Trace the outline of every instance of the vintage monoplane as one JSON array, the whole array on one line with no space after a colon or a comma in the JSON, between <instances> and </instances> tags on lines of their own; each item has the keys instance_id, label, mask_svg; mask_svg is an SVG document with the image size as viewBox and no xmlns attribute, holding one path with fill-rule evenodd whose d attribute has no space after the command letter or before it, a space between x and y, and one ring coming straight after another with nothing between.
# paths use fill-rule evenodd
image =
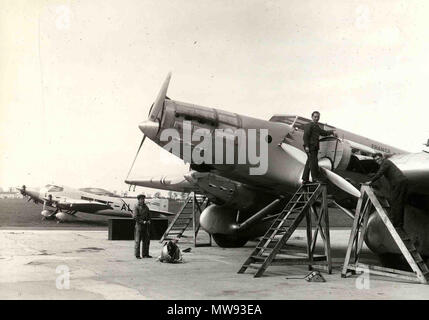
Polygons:
<instances>
[{"instance_id":1,"label":"vintage monoplane","mask_svg":"<svg viewBox=\"0 0 429 320\"><path fill-rule=\"evenodd\" d=\"M24 184L21 188L17 188L23 195L34 202L43 204L43 208L41 212L43 219L56 219L59 221L68 221L72 220L77 212L82 212L91 214L120 217L131 217L133 207L137 202L136 197L121 197L104 189L98 188L81 188L77 189L61 185L49 184L41 188L27 188ZM168 199L163 199L153 198L146 201L147 204L153 216L168 216L173 214L168 211Z\"/></svg>"},{"instance_id":2,"label":"vintage monoplane","mask_svg":"<svg viewBox=\"0 0 429 320\"><path fill-rule=\"evenodd\" d=\"M149 112L149 118L138 125L143 134L142 145L146 137L190 164L190 172L176 177L127 178L125 182L132 185L185 192L195 191L208 197L212 204L203 211L200 217L200 226L212 235L217 244L224 247L242 247L248 240L262 235L271 224L276 208L266 210L266 215L255 215L264 208L268 208L277 199L282 197L287 200L300 186L306 155L303 150L303 126L312 120L296 115L275 115L268 121L213 108L172 100L166 96L171 74L169 74ZM319 165L328 182L328 190L334 201L352 214L359 196L359 184L367 180L379 168L371 156L377 151L390 156L390 160L396 164L410 181L410 195L406 207L404 228L416 241L416 247L423 254L429 257L429 237L427 231L429 227L429 153L409 153L389 145L325 124L319 124L327 130L335 130L338 137L324 137L320 140ZM366 242L370 249L379 255L399 252L377 215L372 215L369 221ZM256 129L256 134L248 134L248 146L254 143L259 151L259 163L253 162L249 156L239 158L244 146L239 144L242 130L246 132ZM228 158L227 152L221 152L214 147L219 139L229 140L233 147L234 155ZM379 184L380 192L389 193L382 180ZM262 169L259 174L250 174L252 169Z\"/></svg>"}]
</instances>

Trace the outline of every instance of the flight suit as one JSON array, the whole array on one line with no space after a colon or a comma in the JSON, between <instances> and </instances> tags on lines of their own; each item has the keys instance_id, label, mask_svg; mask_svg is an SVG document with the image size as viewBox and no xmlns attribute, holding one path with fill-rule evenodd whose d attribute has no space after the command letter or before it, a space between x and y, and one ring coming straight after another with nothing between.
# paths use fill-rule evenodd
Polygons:
<instances>
[{"instance_id":1,"label":"flight suit","mask_svg":"<svg viewBox=\"0 0 429 320\"><path fill-rule=\"evenodd\" d=\"M325 130L320 127L318 123L312 122L304 125L304 133L303 137L304 143L304 148L307 147L309 148L309 152L307 154L308 157L305 166L302 177L302 181L309 181L309 174L311 170L312 180L319 180L318 152L319 148L319 137L332 135L335 132L332 130Z\"/></svg>"},{"instance_id":2,"label":"flight suit","mask_svg":"<svg viewBox=\"0 0 429 320\"><path fill-rule=\"evenodd\" d=\"M372 183L379 179L380 177L384 175L388 181L390 185L391 194L390 195L390 208L389 217L392 223L396 227L403 227L404 215L404 207L408 192L408 181L401 171L394 163L387 159L385 159L381 164L379 169L375 176L369 181Z\"/></svg>"},{"instance_id":3,"label":"flight suit","mask_svg":"<svg viewBox=\"0 0 429 320\"><path fill-rule=\"evenodd\" d=\"M135 227L135 256L140 258L140 242L142 242L142 256L145 257L149 256L150 234L150 224L151 220L149 208L144 204L141 206L138 204L136 204L133 210L133 217L136 222Z\"/></svg>"}]
</instances>

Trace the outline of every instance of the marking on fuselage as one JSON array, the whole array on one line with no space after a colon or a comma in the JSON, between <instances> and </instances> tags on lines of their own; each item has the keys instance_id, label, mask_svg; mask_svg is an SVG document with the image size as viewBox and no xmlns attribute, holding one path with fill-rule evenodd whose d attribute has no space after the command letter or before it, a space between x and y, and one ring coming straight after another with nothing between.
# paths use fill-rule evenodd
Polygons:
<instances>
[{"instance_id":1,"label":"marking on fuselage","mask_svg":"<svg viewBox=\"0 0 429 320\"><path fill-rule=\"evenodd\" d=\"M371 144L371 147L376 150L387 153L391 153L390 149L385 147L380 146L375 144Z\"/></svg>"},{"instance_id":2,"label":"marking on fuselage","mask_svg":"<svg viewBox=\"0 0 429 320\"><path fill-rule=\"evenodd\" d=\"M124 202L121 208L121 211L127 211L132 212L132 210L130 208L129 204L128 204Z\"/></svg>"}]
</instances>

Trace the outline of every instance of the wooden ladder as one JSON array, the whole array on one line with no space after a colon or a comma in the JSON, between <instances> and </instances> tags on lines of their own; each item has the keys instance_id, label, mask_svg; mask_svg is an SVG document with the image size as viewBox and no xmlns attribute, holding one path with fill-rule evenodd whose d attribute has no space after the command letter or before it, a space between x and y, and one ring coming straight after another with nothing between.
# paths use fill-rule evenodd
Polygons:
<instances>
[{"instance_id":1,"label":"wooden ladder","mask_svg":"<svg viewBox=\"0 0 429 320\"><path fill-rule=\"evenodd\" d=\"M203 246L207 245L211 246L211 235L209 235L209 244L197 244L197 236L200 229L199 220L199 216L204 209L209 205L209 201L207 197L191 192L182 207L174 217L165 232L161 238L160 242L181 238L186 230L189 226L192 221L193 228L194 246Z\"/></svg>"},{"instance_id":2,"label":"wooden ladder","mask_svg":"<svg viewBox=\"0 0 429 320\"><path fill-rule=\"evenodd\" d=\"M274 221L253 251L237 273L244 273L247 268L252 268L257 270L253 277L261 277L267 268L271 265L308 265L310 270L316 265L325 265L327 272L332 273L332 267L330 249L329 221L327 207L326 184L305 184L300 187ZM283 248L304 217L306 217L307 239L307 252L304 254L292 254ZM324 243L325 254L317 256L314 253L319 230ZM316 216L316 224L314 234L311 219L311 212ZM294 257L295 258L275 257L278 255L285 255ZM320 203L319 210L315 207L316 202Z\"/></svg>"},{"instance_id":3,"label":"wooden ladder","mask_svg":"<svg viewBox=\"0 0 429 320\"><path fill-rule=\"evenodd\" d=\"M361 196L358 201L353 225L350 236L346 255L341 277L346 277L357 272L366 272L373 274L414 281L427 284L429 279L429 269L415 247L411 239L404 230L395 228L391 222L385 210L387 206L382 205L381 202L374 193L372 189L369 185L364 184L361 188ZM406 271L359 263L359 257L363 244L363 240L367 229L368 219L373 205L376 210L376 214L378 214L404 257L405 257L413 272Z\"/></svg>"}]
</instances>

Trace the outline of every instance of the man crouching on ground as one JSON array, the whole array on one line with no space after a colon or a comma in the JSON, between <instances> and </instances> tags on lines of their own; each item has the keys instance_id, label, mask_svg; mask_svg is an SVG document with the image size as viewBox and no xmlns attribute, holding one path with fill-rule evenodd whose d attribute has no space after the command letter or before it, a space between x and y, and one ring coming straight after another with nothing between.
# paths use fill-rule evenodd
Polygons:
<instances>
[{"instance_id":1,"label":"man crouching on ground","mask_svg":"<svg viewBox=\"0 0 429 320\"><path fill-rule=\"evenodd\" d=\"M137 196L138 203L135 206L133 210L133 218L136 222L135 227L135 255L137 259L146 258L153 258L149 255L150 235L150 226L151 220L150 215L150 211L145 202L145 195L141 194ZM142 242L142 255L140 255L140 242Z\"/></svg>"}]
</instances>

